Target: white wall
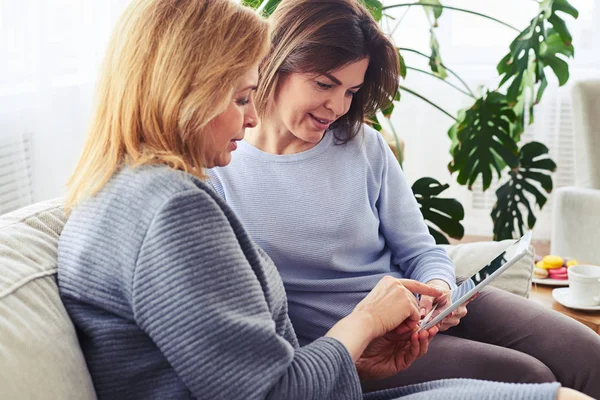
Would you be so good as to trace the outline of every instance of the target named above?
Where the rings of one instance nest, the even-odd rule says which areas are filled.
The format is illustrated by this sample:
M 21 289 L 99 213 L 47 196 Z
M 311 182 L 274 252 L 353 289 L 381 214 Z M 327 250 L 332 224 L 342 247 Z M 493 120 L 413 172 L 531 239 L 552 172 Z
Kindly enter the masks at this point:
M 129 0 L 0 0 L 0 78 L 0 135 L 26 134 L 31 136 L 33 200 L 37 201 L 65 194 L 65 183 L 72 172 L 82 146 L 93 99 L 93 89 L 99 65 L 114 24 Z

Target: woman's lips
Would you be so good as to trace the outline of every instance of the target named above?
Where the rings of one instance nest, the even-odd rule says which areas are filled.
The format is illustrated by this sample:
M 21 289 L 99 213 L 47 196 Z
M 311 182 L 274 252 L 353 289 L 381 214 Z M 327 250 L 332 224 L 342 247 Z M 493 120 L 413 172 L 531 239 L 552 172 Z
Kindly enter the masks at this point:
M 310 116 L 314 126 L 318 129 L 321 130 L 325 130 L 328 128 L 332 121 L 327 119 L 323 119 L 316 117 L 313 115 L 309 113 L 308 115 Z

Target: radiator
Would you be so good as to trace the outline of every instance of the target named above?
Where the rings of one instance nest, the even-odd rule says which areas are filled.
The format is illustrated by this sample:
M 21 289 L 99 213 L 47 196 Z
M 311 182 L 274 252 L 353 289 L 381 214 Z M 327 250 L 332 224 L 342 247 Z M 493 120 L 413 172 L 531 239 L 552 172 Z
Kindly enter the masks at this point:
M 8 134 L 0 132 L 0 215 L 32 203 L 32 178 L 31 174 L 32 168 L 31 145 L 30 135 L 26 134 Z

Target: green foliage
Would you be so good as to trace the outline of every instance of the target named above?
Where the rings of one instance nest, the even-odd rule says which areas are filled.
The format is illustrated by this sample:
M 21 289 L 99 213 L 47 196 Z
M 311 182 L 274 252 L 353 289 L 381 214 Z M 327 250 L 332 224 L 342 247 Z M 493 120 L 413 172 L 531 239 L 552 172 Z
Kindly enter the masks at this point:
M 383 6 L 381 2 L 377 0 L 360 0 L 361 3 L 366 6 L 366 7 L 369 11 L 375 20 L 379 22 L 382 18 L 383 10 Z
M 451 173 L 458 172 L 457 182 L 470 188 L 480 174 L 482 176 L 484 190 L 491 186 L 493 172 L 495 168 L 499 178 L 503 168 L 507 165 L 515 168 L 518 164 L 518 147 L 511 135 L 511 124 L 515 121 L 516 117 L 503 94 L 496 92 L 489 92 L 486 96 L 478 99 L 472 107 L 459 115 L 459 120 L 449 129 L 449 135 L 453 142 L 452 154 L 453 158 L 448 167 Z
M 571 42 L 572 38 L 563 19 L 557 13 L 558 11 L 567 13 L 577 19 L 578 11 L 570 5 L 567 0 L 544 0 L 540 5 L 540 12 L 530 23 L 513 41 L 510 45 L 510 52 L 497 64 L 497 70 L 502 79 L 499 88 L 510 81 L 507 91 L 508 102 L 512 105 L 516 105 L 515 111 L 519 118 L 516 131 L 518 135 L 523 131 L 525 114 L 524 109 L 525 103 L 529 104 L 530 123 L 533 122 L 534 111 L 533 106 L 540 101 L 548 84 L 545 68 L 550 67 L 559 80 L 559 86 L 564 85 L 569 78 L 569 70 L 568 65 L 562 57 L 569 58 L 574 56 L 574 49 Z M 535 84 L 539 84 L 536 94 Z M 529 96 L 526 102 L 525 96 Z
M 428 226 L 429 231 L 438 244 L 448 244 L 449 242 L 442 232 L 453 238 L 460 239 L 464 234 L 464 229 L 460 222 L 464 217 L 464 208 L 457 200 L 448 198 L 442 198 L 436 197 L 450 186 L 447 184 L 443 185 L 433 178 L 426 177 L 418 180 L 412 185 L 412 190 L 420 206 L 420 210 L 425 220 L 431 222 Z M 438 230 L 431 226 L 432 223 Z
M 264 0 L 242 0 L 241 4 L 248 7 L 253 9 L 257 9 L 263 1 Z
M 432 72 L 436 75 L 444 79 L 448 76 L 447 72 L 443 65 L 440 52 L 439 45 L 437 38 L 434 32 L 433 27 L 430 30 L 430 46 L 431 52 L 429 64 Z
M 548 150 L 546 146 L 538 142 L 530 142 L 521 148 L 519 156 L 520 165 L 509 172 L 510 179 L 496 191 L 497 201 L 491 213 L 494 224 L 494 240 L 501 240 L 513 238 L 517 232 L 519 236 L 524 234 L 524 228 L 523 210 L 527 211 L 527 227 L 531 229 L 535 225 L 536 219 L 532 205 L 530 201 L 532 197 L 541 211 L 547 200 L 540 188 L 549 194 L 552 190 L 553 185 L 550 173 L 556 171 L 556 164 L 547 156 Z
M 433 25 L 436 26 L 438 25 L 438 18 L 442 16 L 443 9 L 439 0 L 418 0 L 418 4 L 422 5 L 429 18 L 433 19 Z M 434 5 L 430 6 L 427 5 Z
M 404 58 L 401 53 L 399 49 L 398 51 L 398 53 L 400 68 L 400 77 L 402 78 L 406 78 L 407 70 L 407 66 L 405 62 Z
M 265 17 L 269 17 L 275 10 L 281 1 L 282 0 L 242 0 L 242 4 L 249 7 L 253 9 L 258 9 L 264 3 L 265 3 L 262 9 L 261 14 Z

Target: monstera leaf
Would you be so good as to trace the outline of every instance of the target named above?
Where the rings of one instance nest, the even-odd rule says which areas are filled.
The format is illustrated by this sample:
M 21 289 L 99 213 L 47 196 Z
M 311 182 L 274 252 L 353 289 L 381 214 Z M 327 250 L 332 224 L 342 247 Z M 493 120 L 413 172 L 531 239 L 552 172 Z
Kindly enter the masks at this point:
M 535 203 L 542 209 L 547 200 L 540 187 L 547 193 L 551 192 L 553 187 L 552 178 L 548 172 L 555 172 L 556 164 L 547 156 L 548 150 L 546 146 L 538 142 L 530 142 L 521 148 L 519 158 L 520 166 L 510 171 L 510 180 L 496 190 L 497 202 L 492 210 L 491 215 L 494 225 L 494 240 L 501 240 L 513 238 L 517 230 L 522 237 L 524 233 L 524 225 L 523 210 L 527 211 L 527 227 L 532 229 L 537 221 L 530 200 L 535 199 Z
M 433 178 L 425 177 L 416 181 L 412 186 L 412 190 L 420 206 L 421 212 L 425 220 L 436 226 L 439 230 L 434 229 L 428 223 L 429 232 L 435 239 L 436 243 L 441 244 L 449 244 L 448 240 L 442 232 L 451 237 L 457 239 L 461 239 L 464 234 L 464 229 L 460 222 L 464 217 L 464 210 L 462 205 L 456 199 L 442 198 L 436 197 L 450 186 L 447 184 L 443 185 Z
M 507 90 L 507 99 L 510 105 L 520 103 L 520 108 L 515 109 L 520 120 L 516 133 L 520 135 L 523 130 L 524 122 L 524 108 L 525 100 L 521 97 L 529 95 L 529 107 L 530 123 L 533 122 L 533 105 L 540 101 L 548 83 L 544 69 L 550 67 L 559 80 L 559 85 L 564 85 L 569 78 L 569 71 L 568 64 L 559 55 L 569 58 L 574 56 L 574 49 L 571 42 L 572 38 L 563 19 L 558 15 L 557 11 L 563 12 L 577 18 L 579 12 L 565 0 L 545 0 L 540 3 L 540 12 L 510 45 L 510 52 L 497 64 L 497 71 L 502 78 L 499 87 L 512 80 Z M 536 95 L 534 84 L 539 84 Z
M 518 166 L 518 147 L 511 135 L 512 125 L 516 119 L 516 115 L 509 106 L 504 95 L 497 92 L 489 92 L 485 97 L 479 98 L 471 108 L 459 114 L 459 118 L 455 125 L 451 127 L 448 133 L 453 142 L 451 153 L 453 158 L 448 167 L 451 173 L 458 171 L 457 182 L 463 185 L 468 185 L 469 190 L 479 175 L 482 175 L 484 191 L 491 185 L 494 168 L 500 178 L 502 169 L 507 165 L 514 167 Z

